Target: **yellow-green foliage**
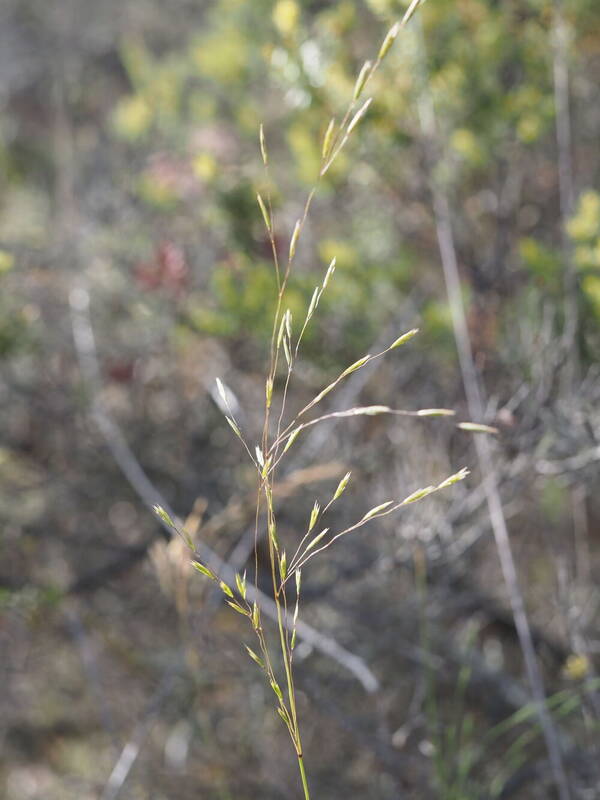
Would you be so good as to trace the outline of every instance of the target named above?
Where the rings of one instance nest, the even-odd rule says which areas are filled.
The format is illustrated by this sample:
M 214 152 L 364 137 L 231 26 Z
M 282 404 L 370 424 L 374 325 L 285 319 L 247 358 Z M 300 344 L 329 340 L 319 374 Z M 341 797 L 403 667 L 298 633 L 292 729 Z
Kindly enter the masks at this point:
M 557 287 L 560 278 L 562 267 L 561 260 L 555 249 L 550 249 L 532 237 L 523 237 L 519 242 L 519 252 L 522 262 L 528 270 L 547 286 Z
M 581 194 L 575 213 L 567 223 L 567 232 L 573 241 L 574 245 L 574 260 L 576 268 L 582 273 L 580 281 L 581 289 L 590 309 L 596 318 L 600 318 L 600 194 L 594 190 L 587 190 Z
M 255 334 L 264 341 L 266 326 L 257 301 L 266 286 L 264 243 L 254 197 L 266 187 L 256 164 L 256 129 L 264 122 L 271 151 L 276 239 L 284 237 L 297 212 L 285 207 L 281 199 L 297 196 L 314 182 L 319 169 L 322 138 L 329 119 L 336 118 L 352 91 L 370 42 L 407 7 L 404 0 L 369 0 L 363 5 L 348 1 L 309 7 L 297 0 L 214 0 L 207 5 L 201 29 L 192 30 L 177 50 L 157 52 L 140 37 L 125 40 L 120 51 L 132 89 L 115 104 L 111 118 L 113 133 L 138 156 L 139 167 L 128 186 L 148 209 L 160 214 L 163 226 L 178 225 L 183 204 L 217 243 L 218 257 L 203 267 L 203 293 L 194 293 L 193 317 L 199 328 L 220 335 Z M 295 289 L 306 300 L 320 270 L 314 256 L 325 261 L 336 254 L 339 270 L 330 303 L 338 302 L 337 325 L 366 347 L 383 310 L 393 308 L 409 285 L 424 291 L 425 333 L 447 354 L 448 314 L 429 277 L 438 270 L 431 254 L 430 210 L 413 208 L 421 154 L 416 98 L 421 86 L 419 60 L 422 49 L 413 30 L 399 48 L 392 48 L 380 70 L 362 93 L 375 98 L 362 127 L 360 142 L 343 151 L 321 184 L 319 194 L 324 211 L 330 211 L 326 230 L 316 218 L 309 233 L 314 239 L 310 256 L 303 251 Z M 426 44 L 427 83 L 443 126 L 445 158 L 436 165 L 435 172 L 449 186 L 470 236 L 480 229 L 473 250 L 483 253 L 493 235 L 479 206 L 478 194 L 500 190 L 494 184 L 500 163 L 532 163 L 529 153 L 554 153 L 554 94 L 548 57 L 552 12 L 546 0 L 494 3 L 473 0 L 426 2 L 418 15 Z M 568 227 L 585 305 L 595 317 L 598 311 L 600 256 L 600 195 L 591 189 L 583 194 Z M 564 266 L 557 243 L 558 233 L 528 228 L 512 244 L 521 263 L 535 279 L 535 291 L 556 294 L 564 284 Z M 157 147 L 177 159 L 185 189 L 166 179 L 138 154 L 152 156 Z M 596 13 L 586 0 L 578 0 L 569 7 L 573 26 Z M 402 231 L 406 226 L 430 251 L 409 248 Z M 371 169 L 361 167 L 361 146 L 373 154 Z M 342 228 L 336 221 L 336 205 L 353 220 Z M 381 298 L 384 305 L 364 303 L 364 295 Z M 582 32 L 578 33 L 582 48 L 589 48 Z

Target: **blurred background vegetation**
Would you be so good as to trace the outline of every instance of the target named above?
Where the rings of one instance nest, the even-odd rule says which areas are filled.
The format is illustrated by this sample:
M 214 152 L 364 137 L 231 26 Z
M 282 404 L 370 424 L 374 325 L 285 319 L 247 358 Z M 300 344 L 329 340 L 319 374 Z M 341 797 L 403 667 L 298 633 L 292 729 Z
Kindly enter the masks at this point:
M 100 402 L 157 488 L 215 551 L 229 559 L 253 527 L 253 474 L 212 396 L 217 375 L 232 389 L 248 440 L 258 442 L 275 286 L 269 243 L 254 196 L 266 186 L 256 133 L 263 122 L 269 147 L 277 242 L 284 248 L 319 168 L 321 140 L 329 119 L 345 110 L 359 68 L 406 5 L 400 0 L 3 0 L 0 6 L 0 638 L 0 794 L 10 800 L 299 798 L 295 761 L 262 679 L 239 646 L 244 627 L 188 568 L 186 553 L 164 536 L 122 474 L 92 411 Z M 322 182 L 299 251 L 288 302 L 298 320 L 333 255 L 338 269 L 308 332 L 290 397 L 297 409 L 345 366 L 416 325 L 422 334 L 375 369 L 355 374 L 328 410 L 377 402 L 401 408 L 450 407 L 469 420 L 441 266 L 431 186 L 441 187 L 450 204 L 468 330 L 486 401 L 486 423 L 498 428 L 493 457 L 534 636 L 574 798 L 600 798 L 597 689 L 600 520 L 600 6 L 596 0 L 428 0 L 368 87 L 375 100 L 357 135 Z M 297 539 L 315 498 L 327 498 L 347 468 L 356 478 L 337 526 L 390 497 L 399 497 L 468 465 L 470 479 L 332 550 L 305 575 L 304 619 L 367 662 L 381 686 L 370 695 L 338 664 L 303 645 L 297 655 L 307 761 L 315 797 L 424 798 L 553 797 L 543 742 L 527 707 L 529 693 L 509 601 L 500 573 L 472 440 L 446 421 L 375 420 L 326 427 L 296 449 L 288 465 L 282 536 Z M 91 386 L 78 362 L 69 298 L 89 297 L 100 381 Z M 436 109 L 436 141 L 423 125 L 423 103 Z

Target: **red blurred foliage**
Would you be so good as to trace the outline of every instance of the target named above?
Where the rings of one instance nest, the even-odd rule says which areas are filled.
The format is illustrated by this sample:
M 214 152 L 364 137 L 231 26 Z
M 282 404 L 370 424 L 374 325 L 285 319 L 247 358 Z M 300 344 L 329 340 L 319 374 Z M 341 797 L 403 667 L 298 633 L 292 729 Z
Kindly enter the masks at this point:
M 187 287 L 189 279 L 189 270 L 183 249 L 173 242 L 168 240 L 162 242 L 156 247 L 151 261 L 138 263 L 135 268 L 134 273 L 136 281 L 140 287 L 148 291 L 155 291 L 161 289 L 165 289 L 178 296 Z
M 122 360 L 109 364 L 106 369 L 106 373 L 111 380 L 118 383 L 128 383 L 133 379 L 136 362 L 133 360 L 123 361 Z

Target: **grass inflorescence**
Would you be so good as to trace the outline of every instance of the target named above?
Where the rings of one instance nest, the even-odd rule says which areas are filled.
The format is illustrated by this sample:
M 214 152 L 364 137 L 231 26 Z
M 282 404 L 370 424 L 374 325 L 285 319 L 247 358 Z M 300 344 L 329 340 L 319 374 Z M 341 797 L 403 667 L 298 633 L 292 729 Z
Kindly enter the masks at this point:
M 295 222 L 283 257 L 276 241 L 273 205 L 270 189 L 257 194 L 257 202 L 271 247 L 276 291 L 276 308 L 272 322 L 261 442 L 248 442 L 228 400 L 228 394 L 222 382 L 217 378 L 217 388 L 227 421 L 256 469 L 257 479 L 255 545 L 261 536 L 263 525 L 268 547 L 268 567 L 276 609 L 277 633 L 274 642 L 264 628 L 259 604 L 249 591 L 246 573 L 236 575 L 235 585 L 227 584 L 205 564 L 197 560 L 192 562 L 196 570 L 215 584 L 232 610 L 245 618 L 254 637 L 254 647 L 244 644 L 247 654 L 263 673 L 272 692 L 275 708 L 289 734 L 297 759 L 305 800 L 310 798 L 298 715 L 294 677 L 294 654 L 301 600 L 302 570 L 315 556 L 320 555 L 340 539 L 379 519 L 451 486 L 469 475 L 464 467 L 437 484 L 418 489 L 402 499 L 392 498 L 369 509 L 353 523 L 338 531 L 328 517 L 333 504 L 340 500 L 351 480 L 349 470 L 342 478 L 323 507 L 316 501 L 312 507 L 305 531 L 295 549 L 288 551 L 278 532 L 275 473 L 300 435 L 307 429 L 335 418 L 384 415 L 419 417 L 451 416 L 454 412 L 444 408 L 429 408 L 410 411 L 378 405 L 351 408 L 310 417 L 312 411 L 350 375 L 408 343 L 419 333 L 416 327 L 401 334 L 379 353 L 363 355 L 344 369 L 291 418 L 287 416 L 288 393 L 304 335 L 335 272 L 336 258 L 328 264 L 320 284 L 315 287 L 301 323 L 296 325 L 286 302 L 286 291 L 308 215 L 320 182 L 359 127 L 370 107 L 373 98 L 362 99 L 366 89 L 402 29 L 409 21 L 423 0 L 413 0 L 402 19 L 395 23 L 386 34 L 375 59 L 365 61 L 357 76 L 350 102 L 340 122 L 332 118 L 326 127 L 321 148 L 321 162 L 317 181 L 308 194 L 302 213 Z M 259 131 L 259 147 L 268 186 L 270 182 L 267 138 L 262 124 Z M 186 535 L 161 507 L 155 507 L 157 515 L 187 541 Z M 473 432 L 492 433 L 493 429 L 478 425 L 461 423 L 462 427 Z M 258 550 L 255 546 L 254 583 L 258 580 Z

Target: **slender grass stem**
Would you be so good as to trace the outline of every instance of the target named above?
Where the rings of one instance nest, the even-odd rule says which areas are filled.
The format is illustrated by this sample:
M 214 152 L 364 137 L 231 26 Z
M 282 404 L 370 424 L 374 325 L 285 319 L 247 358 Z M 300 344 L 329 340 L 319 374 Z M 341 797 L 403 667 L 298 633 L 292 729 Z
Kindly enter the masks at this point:
M 305 800 L 310 800 L 310 795 L 306 773 L 305 771 L 303 755 L 298 753 L 298 763 L 304 792 Z

